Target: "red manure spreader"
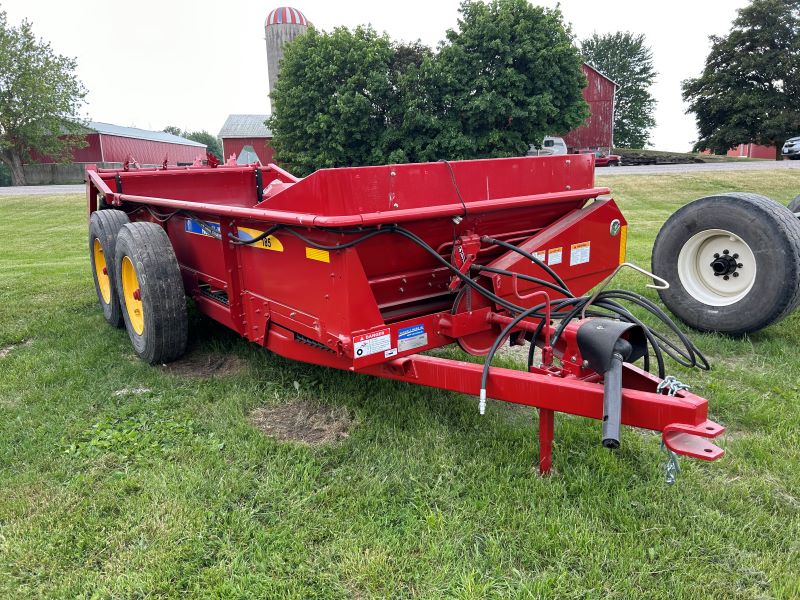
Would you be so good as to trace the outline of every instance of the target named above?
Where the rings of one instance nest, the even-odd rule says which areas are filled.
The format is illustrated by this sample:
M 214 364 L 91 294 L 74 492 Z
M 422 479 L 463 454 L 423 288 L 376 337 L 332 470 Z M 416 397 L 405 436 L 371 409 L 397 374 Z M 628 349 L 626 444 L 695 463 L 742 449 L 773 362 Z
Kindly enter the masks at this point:
M 595 187 L 592 155 L 571 155 L 327 169 L 300 179 L 273 165 L 87 171 L 91 257 L 97 293 L 107 321 L 116 326 L 125 325 L 138 356 L 153 364 L 174 360 L 184 352 L 187 338 L 186 295 L 192 298 L 198 309 L 251 341 L 290 359 L 474 395 L 481 414 L 489 398 L 538 408 L 541 473 L 551 468 L 555 411 L 601 420 L 599 439 L 607 448 L 619 447 L 621 425 L 660 431 L 670 452 L 705 460 L 719 459 L 724 452 L 710 441 L 725 430 L 707 418 L 708 402 L 666 373 L 668 358 L 686 366 L 709 367 L 701 353 L 656 305 L 634 292 L 604 287 L 625 262 L 627 223 L 606 188 Z M 505 343 L 530 346 L 525 371 L 491 366 L 496 350 Z M 455 343 L 472 355 L 485 356 L 484 365 L 429 355 L 426 351 Z M 659 326 L 650 328 L 640 320 L 645 310 Z M 661 289 L 669 284 L 644 271 Z

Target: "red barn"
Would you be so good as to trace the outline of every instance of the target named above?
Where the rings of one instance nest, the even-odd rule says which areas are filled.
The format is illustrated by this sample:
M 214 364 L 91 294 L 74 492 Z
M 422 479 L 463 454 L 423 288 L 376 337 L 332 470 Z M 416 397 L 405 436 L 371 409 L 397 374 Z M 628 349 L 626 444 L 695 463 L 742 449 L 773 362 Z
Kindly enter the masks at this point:
M 770 146 L 760 145 L 752 143 L 742 144 L 728 151 L 727 155 L 731 157 L 754 158 L 769 159 L 774 160 L 777 156 L 775 146 Z
M 590 114 L 585 124 L 563 136 L 568 148 L 572 151 L 579 149 L 603 149 L 610 150 L 613 146 L 613 139 L 615 94 L 618 84 L 587 63 L 583 63 L 582 69 L 587 79 L 587 85 L 583 91 L 583 97 L 589 106 Z
M 166 158 L 169 164 L 192 163 L 198 156 L 205 159 L 206 145 L 167 133 L 158 131 L 153 131 L 98 122 L 89 122 L 85 137 L 86 147 L 73 149 L 71 163 L 123 163 L 132 157 L 141 165 L 161 165 Z M 38 163 L 54 163 L 52 158 L 33 153 L 32 159 Z
M 230 114 L 219 133 L 218 137 L 222 140 L 223 156 L 226 160 L 230 157 L 238 158 L 244 150 L 251 149 L 263 165 L 273 162 L 273 150 L 269 143 L 272 138 L 272 131 L 264 124 L 270 115 L 264 114 Z M 249 157 L 249 152 L 244 154 Z

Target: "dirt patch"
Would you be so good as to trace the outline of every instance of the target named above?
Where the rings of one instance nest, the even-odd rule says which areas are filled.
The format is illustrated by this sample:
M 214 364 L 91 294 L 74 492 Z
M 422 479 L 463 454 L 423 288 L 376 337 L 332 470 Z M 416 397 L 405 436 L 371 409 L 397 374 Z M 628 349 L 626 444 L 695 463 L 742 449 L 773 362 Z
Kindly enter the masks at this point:
M 25 340 L 17 344 L 10 345 L 0 348 L 0 359 L 4 358 L 14 351 L 20 348 L 28 346 L 32 343 L 32 340 Z
M 260 408 L 253 411 L 249 417 L 250 422 L 262 432 L 280 441 L 293 442 L 308 445 L 317 445 L 335 442 L 347 438 L 353 421 L 346 409 L 339 407 L 332 407 L 299 400 L 290 403 Z
M 247 363 L 236 355 L 217 353 L 192 353 L 176 361 L 163 366 L 164 371 L 172 374 L 191 377 L 206 378 L 214 376 L 224 376 L 236 374 L 244 370 Z

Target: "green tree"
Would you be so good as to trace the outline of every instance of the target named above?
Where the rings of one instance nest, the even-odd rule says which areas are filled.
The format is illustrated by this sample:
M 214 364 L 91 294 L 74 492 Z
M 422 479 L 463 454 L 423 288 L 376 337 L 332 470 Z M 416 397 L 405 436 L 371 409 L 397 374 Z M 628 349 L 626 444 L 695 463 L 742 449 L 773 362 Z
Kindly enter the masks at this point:
M 208 152 L 215 156 L 218 160 L 222 161 L 222 150 L 221 145 L 217 137 L 211 134 L 206 130 L 190 132 L 174 125 L 168 125 L 163 130 L 164 132 L 191 140 L 199 143 L 206 144 Z
M 521 155 L 547 134 L 565 132 L 582 123 L 589 114 L 581 93 L 585 84 L 580 56 L 559 12 L 531 6 L 526 0 L 494 0 L 491 4 L 470 0 L 461 3 L 459 29 L 450 31 L 436 53 L 419 43 L 397 44 L 367 28 L 338 28 L 329 34 L 312 28 L 286 47 L 276 88 L 272 94 L 273 114 L 268 123 L 274 134 L 273 143 L 278 161 L 302 175 L 317 168 L 397 162 Z
M 617 146 L 631 148 L 643 148 L 649 141 L 649 131 L 655 124 L 653 113 L 656 103 L 649 90 L 657 74 L 653 66 L 652 50 L 646 45 L 645 35 L 628 32 L 617 32 L 603 35 L 595 34 L 581 43 L 581 49 L 585 60 L 616 82 L 620 86 L 616 89 L 614 112 L 614 142 Z
M 443 157 L 458 158 L 524 155 L 532 143 L 539 144 L 545 135 L 564 133 L 583 123 L 590 113 L 581 93 L 587 82 L 581 70 L 582 60 L 559 11 L 531 5 L 527 0 L 493 0 L 489 2 L 466 0 L 461 4 L 458 28 L 447 32 L 446 40 L 440 48 L 437 60 L 445 91 L 440 103 L 447 126 L 435 144 Z
M 695 149 L 723 152 L 741 143 L 756 143 L 776 147 L 776 158 L 780 158 L 779 144 L 800 131 L 800 0 L 753 0 L 748 6 L 740 10 L 728 35 L 723 37 L 711 36 L 712 46 L 701 77 L 683 82 L 683 97 L 696 117 L 699 134 Z
M 30 159 L 32 150 L 60 162 L 69 160 L 73 148 L 85 144 L 83 137 L 85 131 L 78 113 L 87 92 L 75 74 L 76 60 L 55 53 L 47 42 L 36 38 L 28 21 L 23 21 L 19 27 L 9 26 L 5 11 L 0 11 L 0 159 L 10 170 L 14 185 L 25 185 L 25 178 L 22 164 Z
M 184 137 L 190 140 L 204 144 L 207 146 L 207 151 L 216 157 L 220 161 L 222 161 L 222 149 L 219 141 L 217 137 L 204 130 L 201 131 L 185 132 Z
M 288 168 L 300 174 L 307 174 L 318 168 L 382 163 L 386 161 L 386 135 L 389 109 L 398 94 L 391 82 L 391 68 L 394 56 L 390 40 L 368 27 L 359 27 L 351 31 L 341 26 L 328 33 L 319 31 L 313 27 L 287 45 L 281 63 L 281 74 L 272 93 L 273 114 L 267 123 L 274 135 L 272 143 L 277 159 Z

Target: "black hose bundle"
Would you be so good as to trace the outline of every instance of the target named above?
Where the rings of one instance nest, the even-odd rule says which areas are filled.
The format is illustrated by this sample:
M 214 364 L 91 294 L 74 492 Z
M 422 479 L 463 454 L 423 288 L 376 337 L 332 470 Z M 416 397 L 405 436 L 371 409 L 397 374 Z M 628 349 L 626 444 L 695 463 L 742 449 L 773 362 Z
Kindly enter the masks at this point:
M 595 317 L 609 317 L 636 324 L 643 328 L 657 365 L 658 377 L 665 378 L 664 354 L 686 367 L 695 367 L 705 370 L 710 368 L 708 361 L 694 344 L 662 310 L 647 298 L 631 291 L 612 289 L 603 291 L 596 296 L 586 314 Z M 530 336 L 531 347 L 528 359 L 528 368 L 532 363 L 536 342 L 544 328 L 545 304 L 540 304 L 526 309 L 495 294 L 481 285 L 467 274 L 461 272 L 448 260 L 413 232 L 397 225 L 349 229 L 327 228 L 322 230 L 344 235 L 360 235 L 356 238 L 339 244 L 321 244 L 310 239 L 292 227 L 278 224 L 270 227 L 264 233 L 247 240 L 229 233 L 230 242 L 239 245 L 251 245 L 279 231 L 283 231 L 296 237 L 306 244 L 317 249 L 332 251 L 350 248 L 379 235 L 392 234 L 403 236 L 424 250 L 462 281 L 462 292 L 469 288 L 505 309 L 516 317 L 500 332 L 486 358 L 482 380 L 484 393 L 489 370 L 494 354 L 518 323 L 527 318 L 540 318 L 538 329 Z M 505 241 L 484 237 L 481 241 L 519 253 L 540 267 L 553 281 L 479 265 L 472 266 L 474 271 L 513 276 L 539 285 L 566 297 L 551 302 L 551 320 L 560 321 L 550 341 L 551 346 L 556 342 L 569 323 L 582 313 L 590 300 L 589 296 L 576 297 L 558 274 L 539 258 Z M 654 315 L 671 332 L 678 338 L 679 343 L 646 325 L 617 301 L 628 302 Z M 209 223 L 186 211 L 176 211 L 170 214 L 159 214 L 146 207 L 153 217 L 163 222 L 178 213 L 197 220 L 216 238 L 219 234 Z M 644 356 L 644 369 L 650 371 L 650 353 Z

